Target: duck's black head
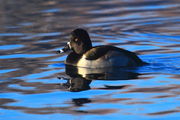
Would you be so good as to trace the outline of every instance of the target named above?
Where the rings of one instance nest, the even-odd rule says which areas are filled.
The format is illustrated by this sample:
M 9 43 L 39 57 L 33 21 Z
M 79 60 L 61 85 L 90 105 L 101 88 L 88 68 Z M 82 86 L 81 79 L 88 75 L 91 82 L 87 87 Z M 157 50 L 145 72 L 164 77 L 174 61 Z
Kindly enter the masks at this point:
M 74 52 L 78 54 L 82 54 L 86 52 L 87 51 L 92 48 L 92 45 L 89 35 L 86 30 L 78 28 L 79 29 L 76 29 L 71 32 L 71 36 L 69 46 Z
M 62 49 L 56 52 L 61 53 L 68 51 L 69 50 L 73 50 L 76 54 L 81 55 L 85 53 L 87 51 L 92 48 L 92 45 L 89 35 L 86 30 L 80 28 L 73 30 L 71 33 L 70 42 L 68 42 L 66 46 Z

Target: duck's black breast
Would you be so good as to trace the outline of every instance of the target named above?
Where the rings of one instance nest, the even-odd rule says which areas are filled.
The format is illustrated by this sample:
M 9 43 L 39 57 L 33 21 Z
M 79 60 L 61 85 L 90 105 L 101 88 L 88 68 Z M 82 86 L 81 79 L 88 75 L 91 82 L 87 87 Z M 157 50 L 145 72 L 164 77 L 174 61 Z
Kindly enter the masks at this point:
M 76 65 L 81 57 L 83 56 L 75 53 L 76 52 L 71 52 L 67 57 L 65 63 L 66 64 L 72 65 Z

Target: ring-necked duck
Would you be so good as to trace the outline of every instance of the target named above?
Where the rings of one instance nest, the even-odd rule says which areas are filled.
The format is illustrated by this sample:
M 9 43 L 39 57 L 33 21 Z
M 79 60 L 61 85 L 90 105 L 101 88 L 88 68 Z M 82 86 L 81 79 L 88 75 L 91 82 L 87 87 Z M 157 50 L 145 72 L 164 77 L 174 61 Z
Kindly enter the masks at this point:
M 73 50 L 72 51 L 67 57 L 65 64 L 70 65 L 81 67 L 92 68 L 96 68 L 115 67 L 131 67 L 140 66 L 146 64 L 145 62 L 144 62 L 134 53 L 124 49 L 108 45 L 97 46 L 93 47 L 89 36 L 87 32 L 83 29 L 78 28 L 71 32 L 71 38 L 70 40 L 64 48 L 59 51 L 61 53 L 65 52 L 69 50 Z

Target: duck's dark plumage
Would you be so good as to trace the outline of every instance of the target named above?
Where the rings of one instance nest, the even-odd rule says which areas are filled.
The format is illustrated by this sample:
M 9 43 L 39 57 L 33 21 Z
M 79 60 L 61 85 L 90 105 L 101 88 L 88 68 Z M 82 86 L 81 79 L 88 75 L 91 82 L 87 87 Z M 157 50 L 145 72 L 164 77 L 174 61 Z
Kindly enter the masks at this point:
M 78 60 L 83 56 L 75 53 L 76 52 L 71 52 L 67 57 L 65 63 L 66 64 L 76 66 L 76 65 L 78 62 Z
M 124 66 L 122 67 L 129 66 L 138 66 L 146 64 L 145 62 L 144 62 L 134 53 L 124 49 L 108 45 L 105 45 L 92 47 L 92 44 L 90 38 L 88 34 L 85 30 L 81 29 L 75 29 L 71 34 L 71 40 L 68 45 L 72 50 L 72 52 L 68 55 L 66 60 L 65 63 L 69 65 L 71 65 L 83 67 L 96 68 L 103 67 Z
M 136 54 L 127 50 L 123 49 L 108 45 L 101 45 L 103 46 L 98 46 L 94 47 L 85 53 L 87 61 L 88 60 L 95 60 L 103 56 L 109 52 L 110 51 L 117 51 L 121 52 L 134 59 L 136 59 L 137 62 L 141 62 L 142 60 L 139 59 Z

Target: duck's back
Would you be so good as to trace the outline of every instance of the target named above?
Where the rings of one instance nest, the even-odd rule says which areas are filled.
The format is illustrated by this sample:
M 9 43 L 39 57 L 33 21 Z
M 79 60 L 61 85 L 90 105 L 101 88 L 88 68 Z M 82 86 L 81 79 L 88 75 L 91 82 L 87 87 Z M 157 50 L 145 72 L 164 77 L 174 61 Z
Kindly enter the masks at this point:
M 81 55 L 81 59 L 78 60 L 77 65 L 78 66 L 80 67 L 95 68 L 114 67 L 126 67 L 139 66 L 144 64 L 144 62 L 140 59 L 138 57 L 135 53 L 119 48 L 113 46 L 109 46 L 105 45 L 106 46 L 98 46 L 94 47 L 88 51 L 82 56 Z

